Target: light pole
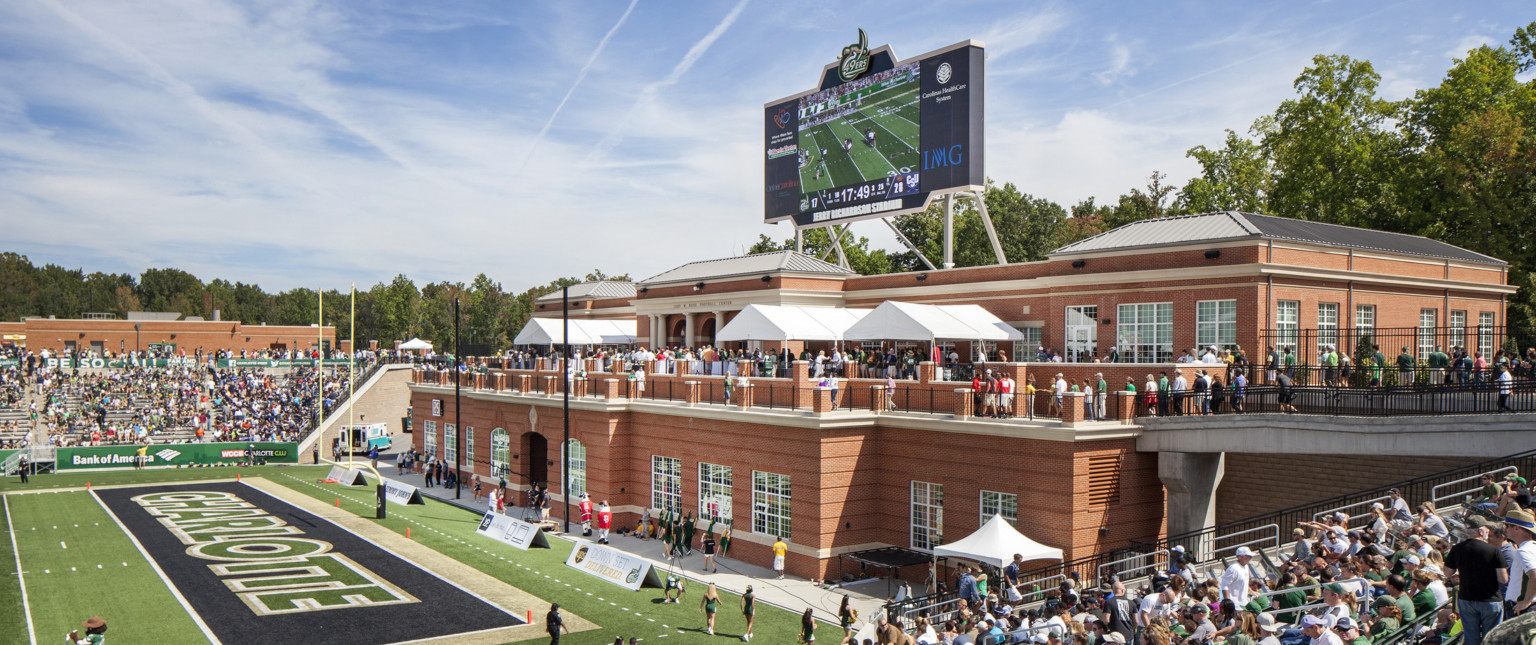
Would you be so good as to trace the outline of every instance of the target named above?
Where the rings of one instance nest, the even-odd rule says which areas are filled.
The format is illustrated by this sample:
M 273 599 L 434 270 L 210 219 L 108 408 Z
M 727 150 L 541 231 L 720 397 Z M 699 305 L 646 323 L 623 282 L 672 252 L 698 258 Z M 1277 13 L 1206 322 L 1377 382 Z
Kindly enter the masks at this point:
M 134 326 L 136 337 L 136 352 L 135 356 L 138 357 L 142 352 L 140 339 L 140 335 L 141 323 L 135 322 Z
M 562 495 L 564 502 L 564 532 L 570 534 L 570 508 L 570 465 L 569 444 L 570 440 L 569 413 L 570 391 L 573 386 L 574 375 L 569 364 L 570 359 L 569 328 L 568 286 L 562 288 L 562 367 L 565 373 L 565 382 L 563 401 L 563 441 L 561 445 L 563 459 L 562 472 Z
M 454 299 L 454 313 L 455 345 L 453 374 L 455 385 L 455 441 L 456 445 L 455 460 L 456 477 L 455 488 L 455 499 L 460 499 L 462 486 L 462 470 L 463 440 L 464 434 L 461 424 L 460 401 L 460 393 L 462 378 L 459 368 L 462 363 L 462 355 L 460 347 L 460 338 L 459 297 Z

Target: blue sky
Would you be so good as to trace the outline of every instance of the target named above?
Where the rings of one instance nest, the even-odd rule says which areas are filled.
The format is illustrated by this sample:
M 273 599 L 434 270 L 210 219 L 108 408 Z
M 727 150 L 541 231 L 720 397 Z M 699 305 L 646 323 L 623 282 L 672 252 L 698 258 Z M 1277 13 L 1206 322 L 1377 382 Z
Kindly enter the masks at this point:
M 18 0 L 0 4 L 0 246 L 42 263 L 137 274 L 149 267 L 170 266 L 278 290 L 296 286 L 361 287 L 404 273 L 418 280 L 465 280 L 482 271 L 513 290 L 596 269 L 643 278 L 685 262 L 738 254 L 763 233 L 783 239 L 789 227 L 762 225 L 761 111 L 763 103 L 811 88 L 823 67 L 862 29 L 904 58 L 970 38 L 987 45 L 987 174 L 1068 206 L 1088 196 L 1110 201 L 1160 169 L 1180 186 L 1197 168 L 1183 153 L 1196 144 L 1218 145 L 1226 128 L 1241 131 L 1293 93 L 1291 83 L 1315 53 L 1342 53 L 1372 61 L 1383 77 L 1382 95 L 1396 99 L 1437 83 L 1454 58 L 1482 43 L 1505 43 L 1514 29 L 1536 18 L 1525 3 L 1362 2 L 1266 3 L 817 2 L 794 0 L 425 3 L 184 0 L 173 2 Z M 883 225 L 866 221 L 853 231 L 895 249 Z

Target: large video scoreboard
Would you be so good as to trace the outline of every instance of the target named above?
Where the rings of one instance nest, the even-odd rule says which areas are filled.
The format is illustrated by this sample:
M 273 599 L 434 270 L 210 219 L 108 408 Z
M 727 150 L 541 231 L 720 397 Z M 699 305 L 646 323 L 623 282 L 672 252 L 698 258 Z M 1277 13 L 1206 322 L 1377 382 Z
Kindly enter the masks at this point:
M 896 61 L 888 46 L 869 51 L 860 30 L 860 42 L 845 48 L 839 61 L 828 65 L 818 88 L 765 105 L 765 221 L 771 223 L 789 219 L 802 228 L 861 219 L 890 216 L 924 210 L 933 196 L 958 190 L 983 187 L 983 76 L 985 55 L 981 44 L 969 40 L 904 61 Z

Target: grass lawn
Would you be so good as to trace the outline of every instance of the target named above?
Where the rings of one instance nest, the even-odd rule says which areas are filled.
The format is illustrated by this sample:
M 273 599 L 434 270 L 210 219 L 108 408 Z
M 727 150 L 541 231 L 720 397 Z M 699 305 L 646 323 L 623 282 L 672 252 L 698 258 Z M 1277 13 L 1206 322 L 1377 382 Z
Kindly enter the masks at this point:
M 40 642 L 57 638 L 92 613 L 132 616 L 140 628 L 153 627 L 153 637 L 137 635 L 123 620 L 111 623 L 114 642 L 204 642 L 200 631 L 123 532 L 85 491 L 32 495 L 8 495 L 27 578 L 29 598 Z M 429 499 L 425 506 L 390 506 L 388 520 L 369 520 L 402 535 L 410 528 L 412 539 L 602 626 L 598 629 L 567 636 L 561 641 L 581 645 L 609 644 L 617 637 L 696 643 L 738 641 L 745 627 L 737 596 L 722 591 L 715 636 L 704 634 L 704 617 L 698 606 L 704 587 L 691 584 L 681 604 L 662 604 L 662 590 L 646 588 L 636 593 L 564 566 L 572 544 L 551 537 L 552 548 L 523 551 L 474 533 L 481 515 Z M 0 491 L 28 490 L 122 484 L 190 481 L 259 475 L 330 505 L 340 498 L 341 508 L 372 518 L 374 501 L 371 490 L 315 483 L 329 471 L 329 467 L 263 467 L 130 471 L 40 476 L 22 488 L 13 477 L 0 486 Z M 798 640 L 799 615 L 758 603 L 754 642 L 789 644 Z M 0 643 L 26 642 L 18 585 L 9 583 L 0 587 L 0 621 L 20 628 L 0 633 Z M 835 643 L 842 638 L 836 626 L 818 625 L 820 641 Z M 14 558 L 7 553 L 4 567 L 14 568 Z M 547 636 L 540 635 L 522 642 L 546 642 Z M 72 578 L 60 573 L 73 566 Z M 380 642 L 387 642 L 387 633 L 380 631 Z M 52 573 L 34 575 L 45 568 Z

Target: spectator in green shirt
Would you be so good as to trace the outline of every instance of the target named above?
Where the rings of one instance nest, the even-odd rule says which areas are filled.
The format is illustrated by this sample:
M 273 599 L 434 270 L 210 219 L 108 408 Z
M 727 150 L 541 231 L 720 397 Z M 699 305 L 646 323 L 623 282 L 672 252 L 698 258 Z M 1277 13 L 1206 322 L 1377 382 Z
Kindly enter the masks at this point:
M 1376 614 L 1375 620 L 1371 623 L 1369 633 L 1374 638 L 1379 638 L 1383 635 L 1393 633 L 1402 627 L 1401 610 L 1391 597 L 1385 596 L 1380 596 L 1373 603 Z
M 1408 592 L 1410 584 L 1400 575 L 1394 574 L 1388 577 L 1387 584 L 1388 592 L 1398 609 L 1402 620 L 1406 622 L 1411 622 L 1418 616 L 1414 602 Z
M 1398 386 L 1409 386 L 1414 384 L 1414 372 L 1416 360 L 1409 350 L 1408 346 L 1403 346 L 1401 354 L 1397 357 L 1398 371 Z

